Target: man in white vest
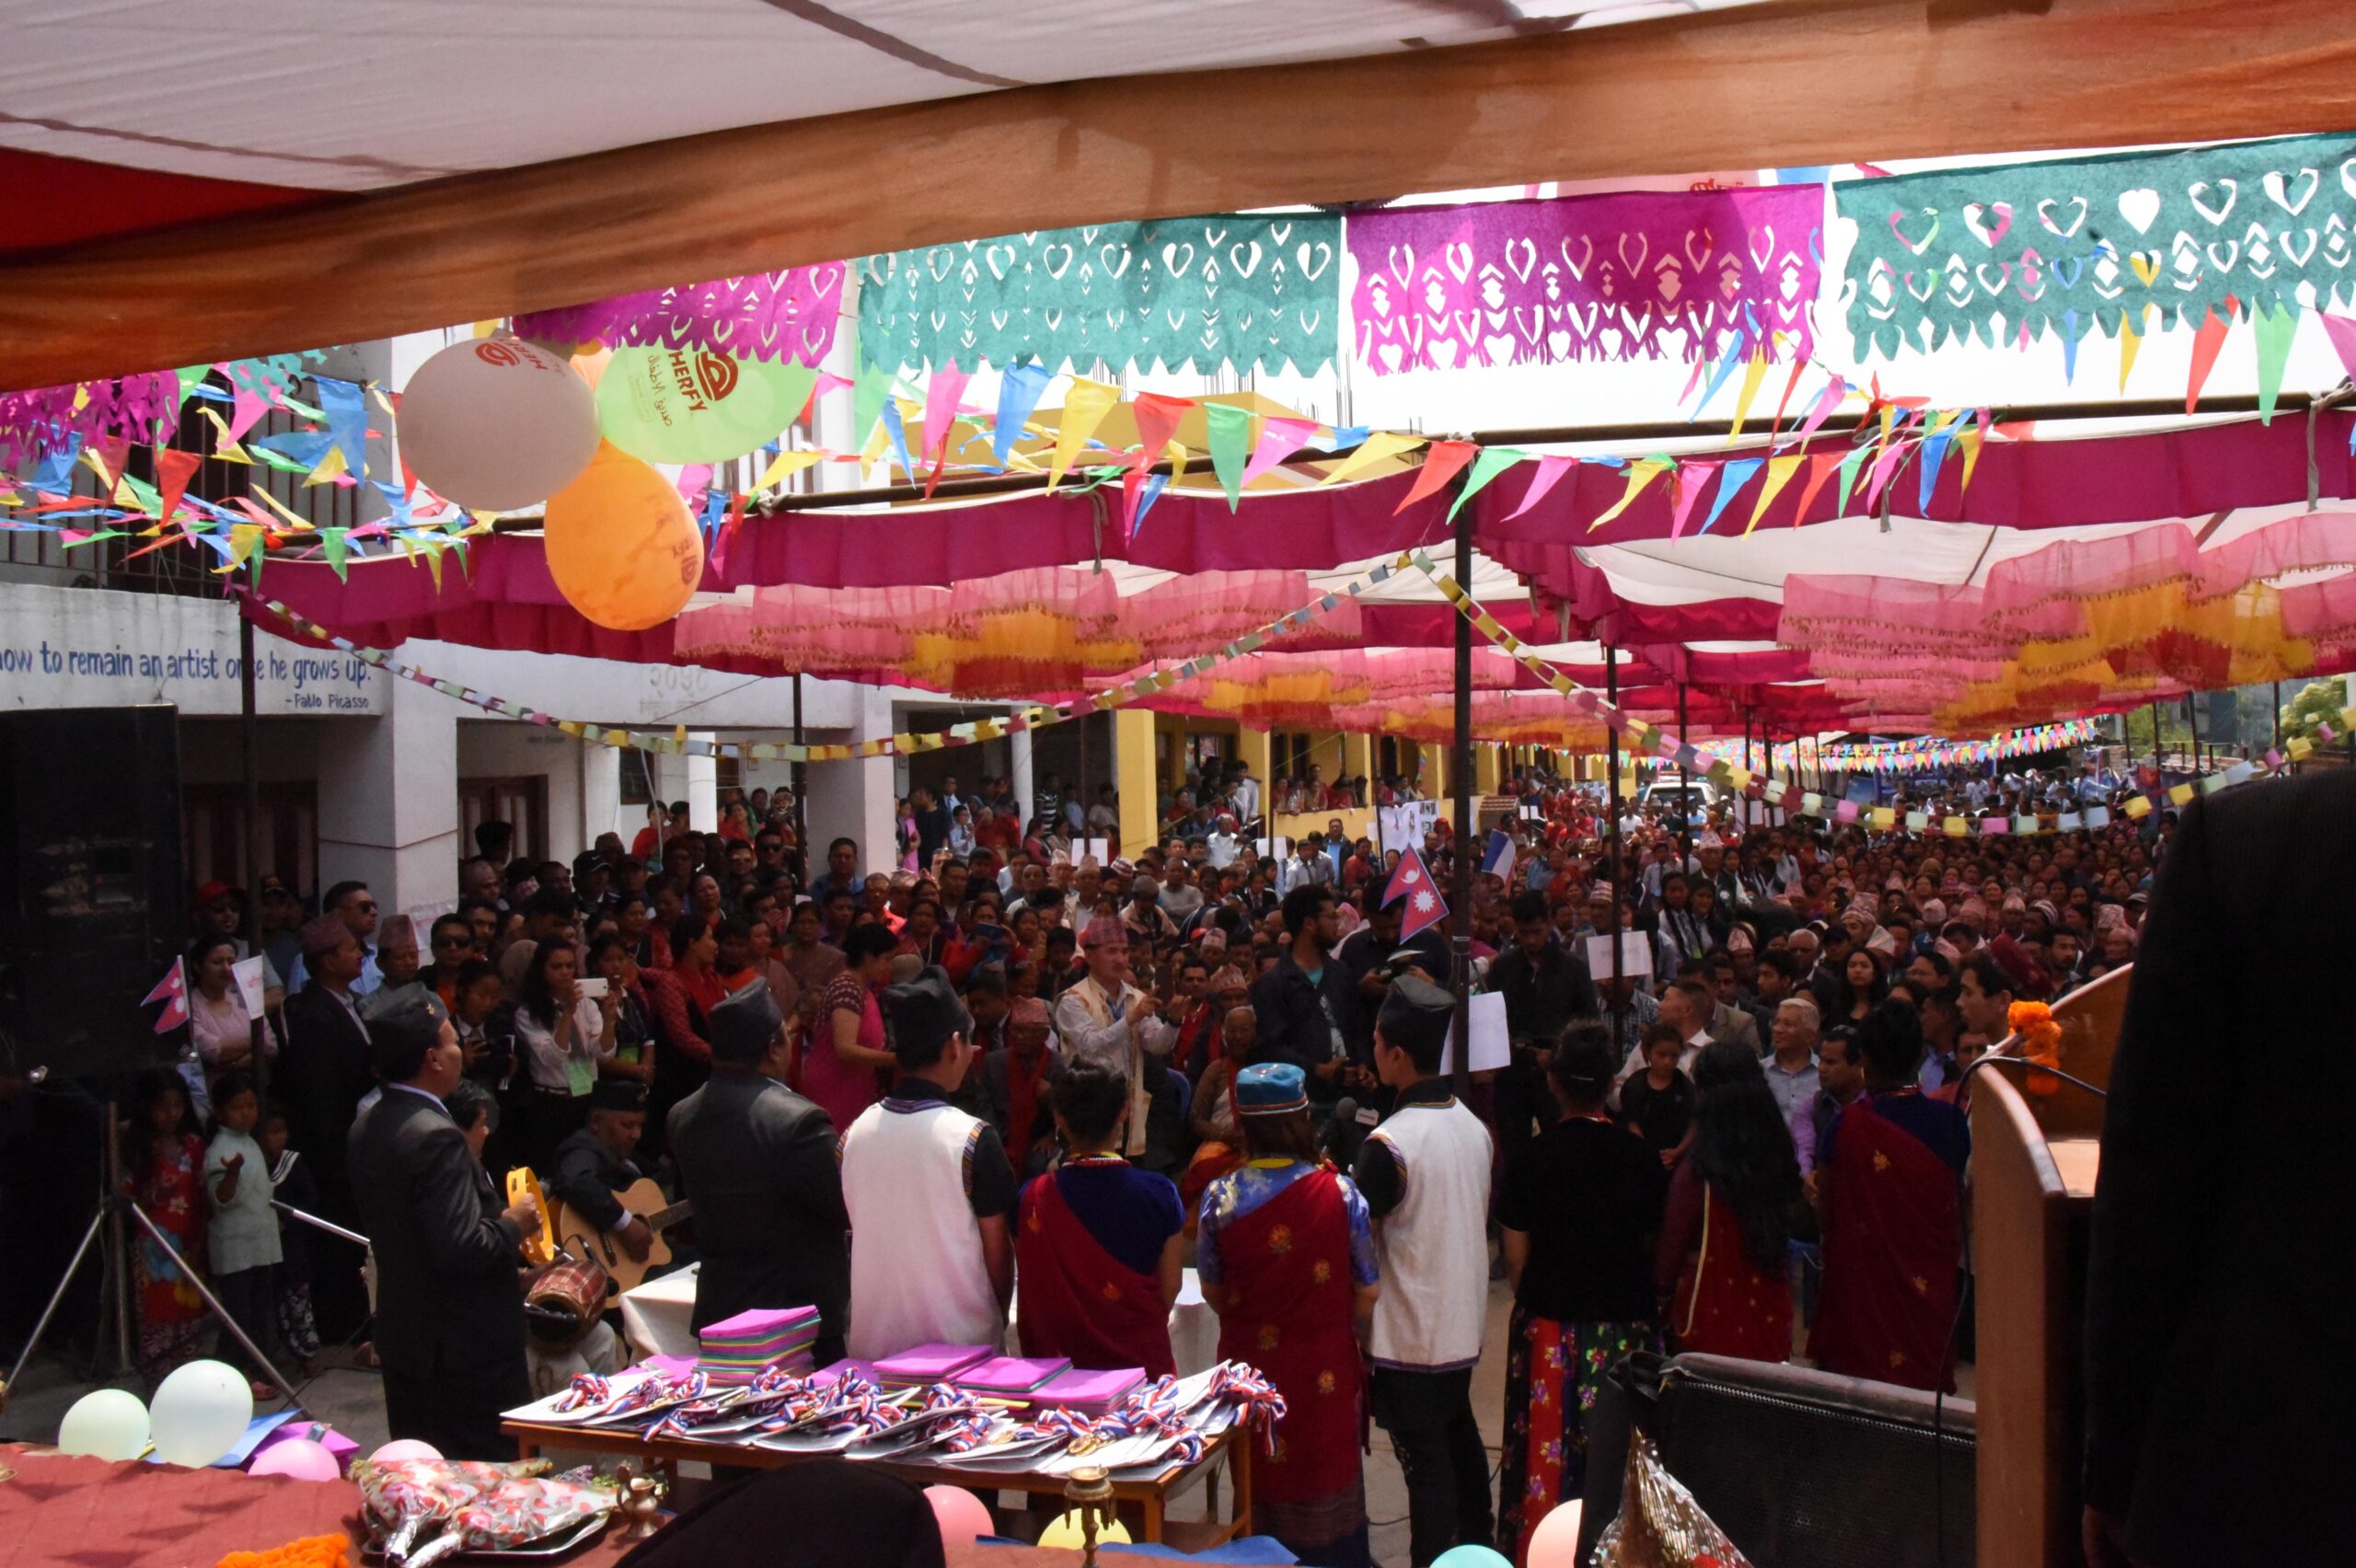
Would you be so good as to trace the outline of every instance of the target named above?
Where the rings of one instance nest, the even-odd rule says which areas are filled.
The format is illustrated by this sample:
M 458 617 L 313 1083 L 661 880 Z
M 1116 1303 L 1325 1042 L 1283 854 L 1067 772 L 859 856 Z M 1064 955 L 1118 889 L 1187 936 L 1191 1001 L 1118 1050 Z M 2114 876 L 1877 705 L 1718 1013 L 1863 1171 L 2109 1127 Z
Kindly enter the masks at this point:
M 1412 974 L 1394 980 L 1378 1015 L 1374 1033 L 1374 1066 L 1381 1083 L 1396 1091 L 1396 1107 L 1362 1145 L 1353 1176 L 1372 1211 L 1384 1289 L 1375 1307 L 1369 1344 L 1372 1413 L 1392 1437 L 1409 1496 L 1412 1562 L 1422 1568 L 1456 1545 L 1493 1545 L 1494 1527 L 1485 1454 L 1470 1398 L 1471 1377 L 1482 1351 L 1489 1274 L 1486 1230 L 1493 1156 L 1489 1132 L 1482 1120 L 1458 1100 L 1440 1070 L 1455 1012 L 1452 995 Z
M 891 1094 L 860 1114 L 841 1140 L 843 1194 L 851 1223 L 849 1355 L 872 1361 L 930 1343 L 997 1345 L 1001 1339 L 1014 1267 L 1010 1216 L 1018 1196 L 1017 1185 L 996 1128 L 949 1103 L 951 1087 L 963 1082 L 975 1054 L 969 1017 L 944 971 L 934 965 L 882 995 L 899 1076 Z

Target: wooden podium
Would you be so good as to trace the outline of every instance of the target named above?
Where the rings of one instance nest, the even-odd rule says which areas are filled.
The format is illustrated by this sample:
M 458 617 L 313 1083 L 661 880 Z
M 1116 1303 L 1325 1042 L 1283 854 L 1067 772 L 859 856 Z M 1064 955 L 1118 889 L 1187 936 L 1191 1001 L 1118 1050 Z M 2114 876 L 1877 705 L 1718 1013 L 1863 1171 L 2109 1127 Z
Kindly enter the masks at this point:
M 1970 1085 L 1970 1212 L 1977 1353 L 1977 1555 L 1985 1568 L 2074 1568 L 2083 1562 L 2079 1542 L 2083 1395 L 2079 1366 L 2086 1261 L 2085 1239 L 2098 1162 L 2103 1102 L 2096 1094 L 2054 1078 L 2052 1093 L 2025 1092 L 2024 1085 L 2045 1076 L 2022 1067 L 1993 1066 L 1974 1073 Z M 2056 1003 L 2054 1015 L 2063 1027 L 2060 1067 L 2096 1087 L 2106 1086 L 2131 978 L 2131 966 L 2112 972 Z

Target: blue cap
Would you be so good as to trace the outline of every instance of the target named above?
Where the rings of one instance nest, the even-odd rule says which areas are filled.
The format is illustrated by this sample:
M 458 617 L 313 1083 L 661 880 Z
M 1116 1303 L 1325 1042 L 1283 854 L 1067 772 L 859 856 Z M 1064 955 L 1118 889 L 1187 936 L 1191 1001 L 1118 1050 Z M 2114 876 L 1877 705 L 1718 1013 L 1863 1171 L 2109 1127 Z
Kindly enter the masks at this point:
M 1306 1076 L 1299 1066 L 1286 1063 L 1270 1063 L 1250 1066 L 1238 1072 L 1235 1081 L 1235 1102 L 1240 1115 L 1279 1114 L 1306 1109 L 1308 1102 L 1305 1090 Z

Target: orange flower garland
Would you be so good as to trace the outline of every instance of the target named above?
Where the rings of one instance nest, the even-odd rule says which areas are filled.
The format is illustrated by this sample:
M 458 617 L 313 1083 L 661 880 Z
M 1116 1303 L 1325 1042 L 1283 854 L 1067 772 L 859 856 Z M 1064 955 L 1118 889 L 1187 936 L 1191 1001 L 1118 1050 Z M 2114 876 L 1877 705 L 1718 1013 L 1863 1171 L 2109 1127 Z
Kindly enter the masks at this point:
M 230 1553 L 220 1560 L 215 1568 L 346 1568 L 349 1559 L 349 1540 L 340 1534 L 300 1539 L 264 1551 L 238 1551 Z
M 2049 1005 L 2038 1000 L 2011 1003 L 2007 1015 L 2008 1028 L 2024 1040 L 2024 1058 L 2034 1065 L 2059 1069 L 2062 1027 L 2054 1018 Z M 2048 1072 L 2031 1072 L 2025 1075 L 2028 1093 L 2049 1097 L 2058 1091 L 2062 1080 Z

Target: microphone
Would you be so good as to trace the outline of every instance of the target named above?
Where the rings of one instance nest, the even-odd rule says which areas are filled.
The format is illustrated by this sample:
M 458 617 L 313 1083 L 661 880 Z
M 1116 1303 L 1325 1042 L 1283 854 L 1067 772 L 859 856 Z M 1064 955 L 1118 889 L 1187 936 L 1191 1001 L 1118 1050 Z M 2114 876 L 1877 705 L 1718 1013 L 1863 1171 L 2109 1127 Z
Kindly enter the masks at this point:
M 1334 1159 L 1336 1165 L 1346 1170 L 1353 1164 L 1365 1133 L 1358 1121 L 1359 1108 L 1354 1098 L 1345 1095 L 1336 1104 L 1318 1140 L 1320 1152 Z

